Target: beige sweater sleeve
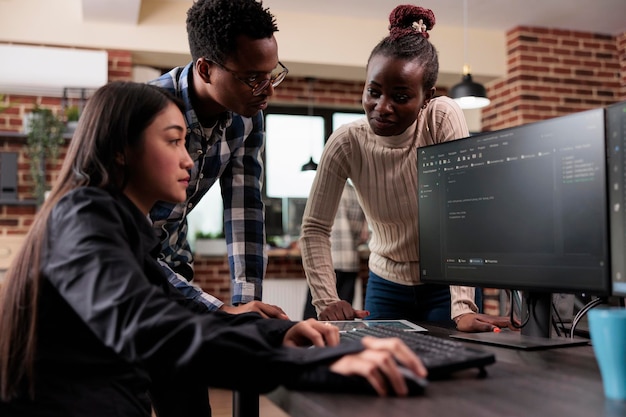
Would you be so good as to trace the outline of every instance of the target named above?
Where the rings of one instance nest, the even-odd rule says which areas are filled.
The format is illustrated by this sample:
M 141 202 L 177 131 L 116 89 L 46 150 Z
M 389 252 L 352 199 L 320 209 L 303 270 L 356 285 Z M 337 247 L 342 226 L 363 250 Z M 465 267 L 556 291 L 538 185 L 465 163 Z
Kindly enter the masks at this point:
M 478 309 L 475 303 L 475 287 L 455 286 L 450 286 L 451 300 L 451 318 L 453 319 L 461 315 L 468 313 L 476 313 Z
M 311 291 L 313 304 L 316 308 L 318 314 L 328 305 L 339 300 L 336 288 L 336 280 L 331 253 L 330 234 L 343 190 L 348 176 L 346 169 L 345 157 L 346 151 L 340 136 L 348 134 L 346 130 L 338 128 L 329 139 L 324 149 L 303 215 L 299 244 L 301 249 L 303 265 L 308 284 Z

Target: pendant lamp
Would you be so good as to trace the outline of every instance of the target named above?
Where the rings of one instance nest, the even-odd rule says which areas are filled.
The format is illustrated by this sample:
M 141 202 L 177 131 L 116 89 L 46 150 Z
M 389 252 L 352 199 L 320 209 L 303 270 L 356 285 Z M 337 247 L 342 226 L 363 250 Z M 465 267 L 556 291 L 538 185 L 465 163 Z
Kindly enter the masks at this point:
M 313 92 L 313 84 L 315 81 L 315 79 L 311 77 L 307 77 L 308 89 L 308 94 L 309 98 L 308 103 L 308 116 L 313 116 L 313 103 L 312 105 L 314 99 L 312 94 Z M 312 155 L 309 161 L 301 167 L 301 171 L 317 171 L 318 164 L 314 161 Z M 311 142 L 311 148 L 313 148 L 313 144 Z
M 471 71 L 470 67 L 467 63 L 468 48 L 467 47 L 467 41 L 468 11 L 467 0 L 464 0 L 464 12 L 463 16 L 464 24 L 464 52 L 465 64 L 463 70 L 463 77 L 461 82 L 453 86 L 448 94 L 456 101 L 462 109 L 477 109 L 487 106 L 490 102 L 487 96 L 485 87 L 481 84 L 474 82 L 471 75 Z
M 301 171 L 316 171 L 318 166 L 318 164 L 314 162 L 313 158 L 311 156 L 310 160 L 301 167 Z

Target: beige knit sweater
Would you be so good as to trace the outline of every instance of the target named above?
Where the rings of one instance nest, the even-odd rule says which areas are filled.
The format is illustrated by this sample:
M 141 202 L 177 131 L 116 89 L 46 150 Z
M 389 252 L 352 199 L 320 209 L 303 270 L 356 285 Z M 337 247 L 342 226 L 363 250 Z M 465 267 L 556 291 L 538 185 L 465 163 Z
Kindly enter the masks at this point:
M 402 285 L 415 285 L 420 283 L 418 236 L 417 151 L 419 147 L 469 136 L 463 113 L 456 103 L 448 97 L 439 97 L 430 101 L 427 107 L 421 111 L 417 121 L 399 136 L 383 137 L 375 135 L 364 118 L 341 127 L 332 134 L 325 147 L 307 203 L 303 217 L 300 244 L 305 272 L 318 313 L 331 303 L 339 300 L 336 290 L 334 269 L 332 263 L 329 236 L 342 192 L 347 178 L 352 180 L 371 230 L 369 269 L 378 276 Z M 452 309 L 451 317 L 477 310 L 474 301 L 474 287 L 451 286 Z

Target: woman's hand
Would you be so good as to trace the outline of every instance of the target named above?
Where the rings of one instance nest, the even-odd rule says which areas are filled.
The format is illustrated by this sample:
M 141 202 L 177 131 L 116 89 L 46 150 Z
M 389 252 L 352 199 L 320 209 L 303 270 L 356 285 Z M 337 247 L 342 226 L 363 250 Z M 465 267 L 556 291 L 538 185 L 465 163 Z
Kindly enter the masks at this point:
M 223 305 L 221 308 L 222 311 L 232 314 L 240 314 L 250 312 L 256 312 L 260 314 L 263 318 L 276 318 L 285 320 L 289 319 L 285 312 L 281 308 L 277 306 L 264 303 L 260 301 L 252 301 L 245 304 L 242 304 L 238 306 L 229 306 Z
M 293 347 L 315 346 L 319 347 L 328 346 L 335 346 L 339 344 L 339 331 L 337 327 L 330 324 L 318 321 L 314 319 L 307 319 L 296 324 L 287 331 L 283 340 L 283 345 Z
M 352 320 L 357 318 L 361 319 L 369 316 L 369 312 L 364 310 L 357 310 L 353 309 L 352 305 L 346 301 L 341 300 L 328 305 L 319 315 L 319 319 L 329 321 L 348 320 Z
M 486 315 L 488 314 L 468 313 L 455 318 L 456 326 L 459 331 L 470 332 L 490 332 L 502 328 L 509 328 L 512 330 L 520 330 L 511 324 L 509 317 Z
M 330 368 L 333 372 L 344 375 L 358 375 L 364 377 L 372 386 L 381 397 L 392 393 L 387 391 L 390 387 L 397 396 L 406 396 L 409 392 L 404 378 L 397 365 L 400 364 L 420 377 L 426 377 L 427 371 L 418 357 L 399 338 L 383 338 L 363 337 L 362 342 L 366 349 L 360 353 L 347 355 L 333 363 Z

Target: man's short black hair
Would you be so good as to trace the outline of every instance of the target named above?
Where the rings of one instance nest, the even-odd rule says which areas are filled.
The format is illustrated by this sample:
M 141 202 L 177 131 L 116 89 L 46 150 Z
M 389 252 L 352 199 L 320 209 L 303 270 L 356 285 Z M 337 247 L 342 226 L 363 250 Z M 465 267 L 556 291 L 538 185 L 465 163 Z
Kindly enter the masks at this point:
M 274 16 L 259 2 L 255 0 L 197 0 L 187 12 L 187 29 L 190 51 L 194 61 L 202 57 L 221 64 L 235 52 L 237 36 L 243 35 L 256 39 L 270 38 L 278 30 Z

